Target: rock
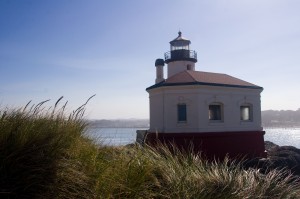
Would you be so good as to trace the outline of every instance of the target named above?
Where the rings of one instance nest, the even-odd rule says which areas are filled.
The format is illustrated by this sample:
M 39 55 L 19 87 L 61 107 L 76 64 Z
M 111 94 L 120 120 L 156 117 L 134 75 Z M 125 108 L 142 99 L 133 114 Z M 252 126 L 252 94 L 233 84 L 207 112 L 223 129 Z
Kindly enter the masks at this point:
M 278 145 L 274 144 L 274 143 L 269 141 L 265 141 L 265 149 L 268 151 L 273 150 L 275 148 L 280 147 Z
M 283 168 L 288 169 L 294 174 L 300 176 L 300 149 L 295 148 L 297 147 L 289 146 L 281 146 L 283 147 L 278 147 L 274 148 L 268 152 L 269 166 L 273 168 Z
M 267 157 L 268 158 L 247 160 L 244 165 L 247 168 L 252 167 L 260 169 L 263 173 L 265 173 L 271 170 L 276 169 L 281 170 L 281 169 L 290 171 L 291 173 L 300 177 L 300 149 L 297 148 L 292 146 L 279 146 L 271 142 L 267 141 L 265 143 L 265 147 L 268 153 Z

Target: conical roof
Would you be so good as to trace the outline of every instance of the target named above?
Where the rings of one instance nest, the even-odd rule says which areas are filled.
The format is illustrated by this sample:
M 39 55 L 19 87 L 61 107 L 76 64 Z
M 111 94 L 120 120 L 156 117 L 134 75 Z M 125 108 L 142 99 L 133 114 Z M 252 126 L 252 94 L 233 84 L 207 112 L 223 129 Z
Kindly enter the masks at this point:
M 180 30 L 178 33 L 178 38 L 177 36 L 174 40 L 170 41 L 170 44 L 173 46 L 181 45 L 180 46 L 184 44 L 184 45 L 188 45 L 192 42 L 191 41 L 187 39 L 182 36 L 182 32 Z

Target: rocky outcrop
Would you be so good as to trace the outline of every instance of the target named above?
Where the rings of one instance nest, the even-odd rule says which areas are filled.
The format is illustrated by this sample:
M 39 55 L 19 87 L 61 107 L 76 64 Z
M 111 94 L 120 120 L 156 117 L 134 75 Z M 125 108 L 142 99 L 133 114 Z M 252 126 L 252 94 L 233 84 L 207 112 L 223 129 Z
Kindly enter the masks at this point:
M 279 146 L 269 141 L 265 141 L 265 147 L 268 153 L 267 158 L 259 159 L 253 159 L 245 162 L 245 166 L 248 167 L 252 167 L 259 168 L 263 173 L 267 173 L 269 171 L 274 169 L 283 170 L 288 170 L 294 175 L 300 176 L 300 149 L 297 148 L 292 146 Z

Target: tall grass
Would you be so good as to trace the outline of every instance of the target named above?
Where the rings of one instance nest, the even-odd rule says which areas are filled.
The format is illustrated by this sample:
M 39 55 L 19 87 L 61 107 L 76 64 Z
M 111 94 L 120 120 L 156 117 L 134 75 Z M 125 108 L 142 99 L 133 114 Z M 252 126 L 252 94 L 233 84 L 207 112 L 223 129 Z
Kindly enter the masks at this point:
M 138 145 L 122 147 L 113 147 L 99 146 L 84 136 L 88 125 L 83 118 L 86 103 L 68 115 L 65 110 L 66 103 L 60 106 L 61 97 L 52 108 L 46 108 L 46 101 L 35 105 L 29 105 L 19 109 L 0 109 L 0 198 L 300 198 L 300 189 L 299 180 L 284 171 L 274 170 L 265 175 L 254 169 L 243 169 L 240 163 L 227 160 L 220 162 L 210 162 L 203 160 L 199 154 L 179 151 L 176 147 L 170 149 L 162 145 L 158 149 L 147 146 L 142 147 Z
M 224 198 L 300 198 L 300 190 L 299 181 L 294 177 L 283 171 L 274 170 L 265 175 L 254 169 L 243 170 L 240 163 L 231 162 L 227 159 L 222 162 L 212 162 L 204 161 L 198 154 L 185 153 L 174 148 L 170 151 L 167 147 L 161 146 L 159 151 L 156 149 L 148 147 L 142 149 L 137 146 L 129 151 L 124 149 L 118 156 L 117 163 L 113 163 L 114 167 L 109 167 L 106 171 L 109 181 L 104 182 L 107 189 L 103 187 L 107 192 L 104 198 L 203 198 L 207 199 Z
M 14 198 L 32 198 L 40 196 L 52 191 L 55 184 L 58 183 L 57 180 L 62 171 L 72 173 L 71 168 L 75 166 L 69 157 L 71 153 L 70 149 L 79 142 L 88 141 L 82 138 L 82 134 L 87 124 L 81 119 L 85 108 L 81 107 L 67 116 L 64 114 L 65 110 L 66 104 L 60 107 L 57 106 L 61 98 L 56 102 L 54 107 L 47 110 L 44 105 L 47 101 L 31 106 L 29 102 L 24 108 L 14 109 L 2 109 L 0 112 L 0 193 L 3 197 Z

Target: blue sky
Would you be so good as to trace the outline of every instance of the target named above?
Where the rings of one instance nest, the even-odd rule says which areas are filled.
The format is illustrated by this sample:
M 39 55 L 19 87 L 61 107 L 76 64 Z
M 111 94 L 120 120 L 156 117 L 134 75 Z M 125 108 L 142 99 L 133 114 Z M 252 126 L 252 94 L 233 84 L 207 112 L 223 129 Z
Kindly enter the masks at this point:
M 262 110 L 274 109 L 279 110 L 297 110 L 300 106 L 300 24 L 300 1 L 296 0 L 146 0 L 109 1 L 84 0 L 26 0 L 20 1 L 0 0 L 0 107 L 19 107 L 31 100 L 35 103 L 49 99 L 48 106 L 53 105 L 60 96 L 69 101 L 69 110 L 74 109 L 81 105 L 92 95 L 97 94 L 88 104 L 86 113 L 88 118 L 100 119 L 133 118 L 148 118 L 148 95 L 145 88 L 154 84 L 155 78 L 154 59 L 161 58 L 169 49 L 169 42 L 176 37 L 179 28 L 184 36 L 192 41 L 191 48 L 199 53 L 196 70 L 212 72 L 225 73 L 264 87 L 262 94 Z

